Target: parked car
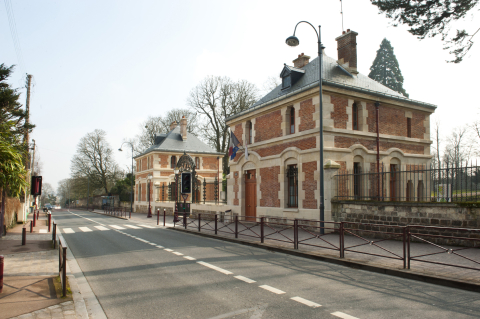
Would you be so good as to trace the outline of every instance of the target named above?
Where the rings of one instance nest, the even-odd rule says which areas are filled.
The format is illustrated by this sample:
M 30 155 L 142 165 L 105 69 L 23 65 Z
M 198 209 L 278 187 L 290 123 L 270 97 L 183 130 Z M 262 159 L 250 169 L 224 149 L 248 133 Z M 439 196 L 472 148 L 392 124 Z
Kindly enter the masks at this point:
M 43 208 L 44 213 L 45 212 L 48 212 L 50 209 L 50 212 L 53 208 L 54 207 L 50 204 L 45 204 Z

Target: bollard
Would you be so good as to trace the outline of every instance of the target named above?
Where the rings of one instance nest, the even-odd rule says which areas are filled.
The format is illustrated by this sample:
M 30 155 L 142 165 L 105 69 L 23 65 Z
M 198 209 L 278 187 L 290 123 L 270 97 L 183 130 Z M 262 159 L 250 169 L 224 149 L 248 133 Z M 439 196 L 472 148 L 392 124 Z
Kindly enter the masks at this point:
M 36 218 L 35 209 L 33 212 L 33 227 L 37 226 L 36 225 Z
M 187 229 L 186 212 L 185 214 L 184 212 L 183 218 L 184 228 Z
M 54 221 L 53 223 L 53 227 L 52 238 L 54 246 L 54 250 L 56 247 L 56 227 L 57 225 Z
M 165 226 L 166 222 L 166 211 L 164 208 L 163 222 L 163 226 Z
M 39 218 L 39 210 L 37 210 L 37 221 Z
M 238 238 L 238 215 L 235 215 L 235 238 Z
M 34 232 L 33 231 L 33 221 L 31 221 L 30 226 L 30 233 Z
M 51 214 L 48 214 L 48 232 L 52 231 L 51 230 Z
M 215 235 L 217 235 L 218 221 L 218 217 L 216 213 L 215 215 Z
M 0 293 L 4 292 L 3 291 L 3 281 L 4 265 L 4 256 L 0 255 Z
M 198 231 L 201 232 L 201 214 L 198 214 Z
M 157 225 L 159 225 L 160 211 L 158 207 L 157 212 Z
M 264 217 L 259 218 L 261 219 L 260 230 L 261 243 L 264 243 Z
M 26 227 L 22 228 L 22 245 L 26 245 L 26 228 L 24 228 Z

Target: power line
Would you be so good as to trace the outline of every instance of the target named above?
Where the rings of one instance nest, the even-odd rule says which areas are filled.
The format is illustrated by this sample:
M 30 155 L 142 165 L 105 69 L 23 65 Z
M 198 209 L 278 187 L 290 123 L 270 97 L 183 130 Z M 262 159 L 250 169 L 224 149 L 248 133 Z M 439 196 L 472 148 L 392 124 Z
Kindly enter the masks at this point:
M 20 43 L 17 31 L 15 18 L 14 16 L 13 7 L 10 1 L 11 0 L 4 0 L 4 3 L 6 8 L 7 16 L 9 21 L 9 25 L 13 42 L 14 43 L 14 47 L 17 57 L 18 63 L 22 71 L 22 74 L 25 74 L 25 64 L 23 59 L 23 55 L 21 49 Z

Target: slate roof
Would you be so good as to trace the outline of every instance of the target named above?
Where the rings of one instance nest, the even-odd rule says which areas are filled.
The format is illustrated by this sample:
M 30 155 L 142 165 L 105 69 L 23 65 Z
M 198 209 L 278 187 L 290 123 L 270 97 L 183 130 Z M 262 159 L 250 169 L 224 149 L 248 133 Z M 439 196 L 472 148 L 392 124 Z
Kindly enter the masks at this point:
M 334 86 L 379 96 L 406 101 L 429 108 L 436 109 L 435 105 L 406 98 L 401 94 L 391 89 L 360 73 L 356 74 L 351 74 L 334 59 L 323 54 L 322 84 L 325 86 Z M 287 96 L 290 96 L 318 86 L 319 78 L 319 58 L 317 57 L 300 70 L 305 70 L 305 74 L 295 83 L 288 89 L 282 90 L 281 84 L 258 101 L 247 110 L 243 111 L 232 116 L 226 120 L 230 120 L 239 116 L 277 101 Z M 297 69 L 293 67 L 287 66 L 291 69 Z
M 146 150 L 135 158 L 142 156 L 146 154 L 154 151 L 167 152 L 177 152 L 196 153 L 216 155 L 224 155 L 224 153 L 217 152 L 210 147 L 199 139 L 193 134 L 187 133 L 187 138 L 185 142 L 182 139 L 180 131 L 180 124 L 175 129 L 165 134 L 157 134 L 155 140 L 155 145 L 153 145 Z

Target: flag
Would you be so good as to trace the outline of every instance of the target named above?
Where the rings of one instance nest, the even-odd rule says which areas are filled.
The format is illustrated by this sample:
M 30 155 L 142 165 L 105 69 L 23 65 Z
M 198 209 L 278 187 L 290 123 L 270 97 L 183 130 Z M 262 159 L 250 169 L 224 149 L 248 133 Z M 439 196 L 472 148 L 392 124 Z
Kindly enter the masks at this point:
M 248 151 L 248 147 L 246 143 L 245 148 L 245 158 L 247 161 L 249 156 Z
M 239 148 L 238 147 L 239 143 L 240 144 L 238 140 L 232 131 L 231 132 L 230 141 L 229 152 L 230 160 L 232 160 L 234 159 Z

